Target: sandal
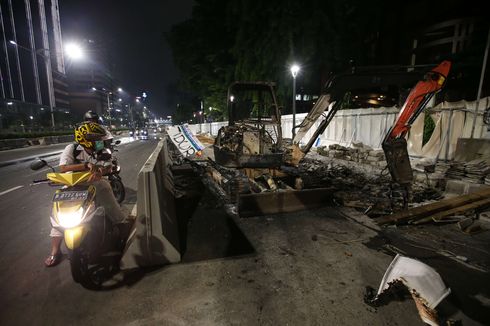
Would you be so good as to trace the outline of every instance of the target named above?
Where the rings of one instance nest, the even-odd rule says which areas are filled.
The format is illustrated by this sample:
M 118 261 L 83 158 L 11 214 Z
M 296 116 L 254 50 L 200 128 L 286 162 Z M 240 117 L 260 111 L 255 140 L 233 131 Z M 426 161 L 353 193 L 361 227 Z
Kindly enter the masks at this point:
M 62 258 L 62 254 L 60 253 L 59 253 L 55 255 L 49 255 L 44 262 L 45 266 L 47 267 L 51 267 L 55 266 L 61 262 Z

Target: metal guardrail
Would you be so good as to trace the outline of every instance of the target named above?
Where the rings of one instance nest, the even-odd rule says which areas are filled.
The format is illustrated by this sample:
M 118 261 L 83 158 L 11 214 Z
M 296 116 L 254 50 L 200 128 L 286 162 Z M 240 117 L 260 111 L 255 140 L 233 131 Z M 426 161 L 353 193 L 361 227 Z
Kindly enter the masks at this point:
M 167 145 L 167 137 L 164 137 L 157 146 L 138 174 L 137 211 L 136 227 L 129 239 L 127 249 L 121 261 L 121 268 L 125 269 L 161 265 L 180 262 L 181 258 L 178 223 L 173 190 L 173 178 L 169 167 L 171 163 Z

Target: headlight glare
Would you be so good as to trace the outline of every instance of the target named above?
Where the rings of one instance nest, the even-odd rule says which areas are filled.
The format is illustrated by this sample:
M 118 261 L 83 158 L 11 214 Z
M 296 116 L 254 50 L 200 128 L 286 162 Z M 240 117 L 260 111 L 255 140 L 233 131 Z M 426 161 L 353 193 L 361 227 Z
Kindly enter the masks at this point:
M 61 212 L 63 211 L 58 212 L 58 220 L 60 225 L 65 228 L 71 228 L 77 226 L 82 222 L 84 210 L 81 206 L 78 210 L 71 212 Z

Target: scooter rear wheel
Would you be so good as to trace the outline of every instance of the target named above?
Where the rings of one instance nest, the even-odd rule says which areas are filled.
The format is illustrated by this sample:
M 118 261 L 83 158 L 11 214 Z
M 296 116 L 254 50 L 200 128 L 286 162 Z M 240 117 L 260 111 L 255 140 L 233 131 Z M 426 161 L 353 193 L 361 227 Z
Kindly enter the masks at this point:
M 123 184 L 121 180 L 117 178 L 112 178 L 110 181 L 111 187 L 113 191 L 115 197 L 118 203 L 122 203 L 124 201 L 125 197 L 125 189 Z

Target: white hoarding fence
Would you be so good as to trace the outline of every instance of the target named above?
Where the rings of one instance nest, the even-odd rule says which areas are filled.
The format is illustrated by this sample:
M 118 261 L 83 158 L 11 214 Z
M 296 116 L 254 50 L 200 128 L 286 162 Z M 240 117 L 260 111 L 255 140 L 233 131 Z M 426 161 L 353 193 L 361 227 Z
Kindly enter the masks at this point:
M 422 147 L 424 120 L 425 115 L 423 113 L 415 120 L 408 137 L 408 148 L 410 155 L 424 157 L 428 157 L 444 159 L 453 159 L 457 138 L 470 138 L 472 129 L 476 102 L 459 101 L 461 102 L 444 102 L 429 110 L 436 124 L 432 138 Z M 382 140 L 396 120 L 400 109 L 396 107 L 380 108 L 367 108 L 343 110 L 338 111 L 325 131 L 315 142 L 314 146 L 327 146 L 334 143 L 349 146 L 354 142 L 360 142 L 375 149 L 381 149 Z M 490 107 L 490 97 L 480 99 L 474 134 L 474 138 L 485 138 L 487 129 L 483 122 L 482 116 L 486 108 Z M 189 129 L 195 134 L 206 133 L 216 136 L 219 129 L 227 124 L 227 121 L 202 124 L 190 125 Z M 285 115 L 281 117 L 283 138 L 292 138 L 292 115 Z M 306 144 L 325 117 L 320 117 L 302 140 L 301 144 Z M 307 113 L 296 114 L 296 125 L 299 125 Z

